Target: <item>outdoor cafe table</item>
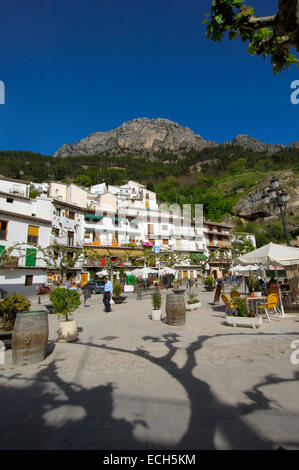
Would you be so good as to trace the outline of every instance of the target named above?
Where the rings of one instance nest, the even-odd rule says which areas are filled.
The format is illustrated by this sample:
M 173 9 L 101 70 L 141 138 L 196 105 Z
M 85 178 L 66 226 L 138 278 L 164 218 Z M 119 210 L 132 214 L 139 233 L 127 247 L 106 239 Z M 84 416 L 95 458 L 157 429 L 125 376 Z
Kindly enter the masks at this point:
M 248 297 L 244 297 L 248 306 L 250 306 L 251 305 L 256 315 L 258 312 L 258 301 L 263 301 L 260 303 L 264 304 L 266 302 L 267 298 L 267 296 L 259 296 L 255 297 L 247 296 Z

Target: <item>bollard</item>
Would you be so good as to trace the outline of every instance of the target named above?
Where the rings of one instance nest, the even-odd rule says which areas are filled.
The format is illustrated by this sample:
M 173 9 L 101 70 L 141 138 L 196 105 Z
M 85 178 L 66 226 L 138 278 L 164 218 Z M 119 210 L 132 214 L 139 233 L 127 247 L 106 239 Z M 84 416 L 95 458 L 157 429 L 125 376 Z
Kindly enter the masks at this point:
M 41 304 L 41 299 L 39 294 L 38 297 L 38 304 Z

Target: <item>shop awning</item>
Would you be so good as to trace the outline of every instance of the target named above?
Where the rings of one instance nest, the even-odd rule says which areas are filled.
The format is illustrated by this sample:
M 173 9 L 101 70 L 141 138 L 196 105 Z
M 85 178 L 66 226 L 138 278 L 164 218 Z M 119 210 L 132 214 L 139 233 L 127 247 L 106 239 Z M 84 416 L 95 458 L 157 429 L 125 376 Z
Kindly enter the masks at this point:
M 140 249 L 136 249 L 113 248 L 108 247 L 106 248 L 98 248 L 97 246 L 94 246 L 86 248 L 86 252 L 88 256 L 88 253 L 93 251 L 97 253 L 98 255 L 107 256 L 124 256 L 124 255 L 129 257 L 142 256 L 144 255 L 144 251 Z
M 86 249 L 86 251 L 87 255 L 93 251 L 100 255 L 101 255 L 105 256 L 110 254 L 106 248 L 97 248 L 96 246 L 94 247 L 92 248 L 94 249 L 88 248 L 90 249 Z
M 142 250 L 137 250 L 131 249 L 133 250 L 127 250 L 128 255 L 131 256 L 142 256 L 144 255 L 144 251 Z
M 85 220 L 90 219 L 98 220 L 102 220 L 103 218 L 103 216 L 90 214 L 85 214 Z
M 126 250 L 124 249 L 118 249 L 108 248 L 107 251 L 108 251 L 110 255 L 116 256 L 120 256 L 124 255 L 127 256 L 128 254 Z

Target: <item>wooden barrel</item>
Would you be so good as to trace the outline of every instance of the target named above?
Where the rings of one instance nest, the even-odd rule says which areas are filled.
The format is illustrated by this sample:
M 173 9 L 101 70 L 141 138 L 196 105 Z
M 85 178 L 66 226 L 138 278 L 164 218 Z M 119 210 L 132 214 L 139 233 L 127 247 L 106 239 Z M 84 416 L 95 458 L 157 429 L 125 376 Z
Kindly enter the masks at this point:
M 184 298 L 183 294 L 166 294 L 166 306 L 167 324 L 177 326 L 185 324 L 186 314 L 186 310 Z
M 12 359 L 14 364 L 19 365 L 34 364 L 42 361 L 46 355 L 46 348 L 48 340 L 48 335 L 49 331 L 48 324 L 48 311 L 29 311 L 27 312 L 19 312 L 16 317 L 15 323 L 12 335 Z

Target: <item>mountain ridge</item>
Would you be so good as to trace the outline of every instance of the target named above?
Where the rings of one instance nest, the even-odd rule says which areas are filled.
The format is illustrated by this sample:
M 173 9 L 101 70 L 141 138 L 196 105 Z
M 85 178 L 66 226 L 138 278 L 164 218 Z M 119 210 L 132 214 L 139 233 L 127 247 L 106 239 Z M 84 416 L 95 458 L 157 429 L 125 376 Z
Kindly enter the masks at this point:
M 53 156 L 58 157 L 89 155 L 93 155 L 99 153 L 115 151 L 117 152 L 126 151 L 130 152 L 139 151 L 145 151 L 155 153 L 159 151 L 178 152 L 178 153 L 193 150 L 201 150 L 208 147 L 215 147 L 221 145 L 214 141 L 206 140 L 200 135 L 195 133 L 188 127 L 184 127 L 173 121 L 162 118 L 157 118 L 151 119 L 143 117 L 131 120 L 112 130 L 95 132 L 73 144 L 66 143 L 55 152 Z M 299 142 L 293 142 L 289 145 L 265 143 L 257 139 L 245 134 L 239 134 L 230 142 L 225 142 L 225 144 L 232 145 L 237 145 L 257 151 L 269 153 L 275 153 L 287 148 L 299 148 Z

